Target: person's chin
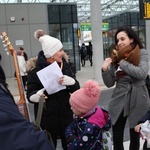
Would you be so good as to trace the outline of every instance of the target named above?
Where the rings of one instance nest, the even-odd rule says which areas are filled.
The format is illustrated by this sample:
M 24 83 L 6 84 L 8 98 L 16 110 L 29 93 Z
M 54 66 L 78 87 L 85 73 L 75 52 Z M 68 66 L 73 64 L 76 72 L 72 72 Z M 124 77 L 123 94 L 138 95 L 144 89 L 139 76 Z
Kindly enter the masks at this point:
M 61 63 L 62 61 L 62 59 L 60 59 L 56 62 Z
M 126 46 L 121 46 L 123 47 L 119 47 L 119 49 L 122 49 Z

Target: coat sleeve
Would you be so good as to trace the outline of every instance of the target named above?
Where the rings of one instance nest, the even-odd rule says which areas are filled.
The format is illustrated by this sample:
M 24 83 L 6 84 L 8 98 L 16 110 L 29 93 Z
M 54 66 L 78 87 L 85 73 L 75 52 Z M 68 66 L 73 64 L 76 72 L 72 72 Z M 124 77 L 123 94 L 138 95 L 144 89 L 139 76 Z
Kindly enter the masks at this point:
M 143 123 L 148 120 L 150 120 L 150 110 L 148 111 L 147 112 L 139 121 L 138 124 Z
M 27 88 L 27 93 L 26 94 L 29 101 L 29 102 L 34 103 L 32 102 L 31 102 L 29 98 L 39 90 L 43 88 L 43 87 L 36 73 L 38 71 L 36 68 L 32 70 L 33 71 L 28 72 L 27 77 L 28 75 Z
M 75 79 L 73 80 L 75 80 L 75 84 L 70 86 L 67 86 L 68 91 L 71 93 L 72 93 L 79 89 L 80 87 L 80 86 L 79 82 Z
M 140 52 L 140 62 L 138 66 L 134 66 L 134 65 L 124 60 L 122 60 L 120 64 L 120 68 L 130 76 L 140 80 L 144 80 L 147 76 L 149 68 L 148 59 L 148 55 L 147 50 L 143 49 L 141 49 Z
M 70 86 L 66 86 L 70 94 L 71 93 L 72 93 L 80 88 L 80 85 L 77 79 L 75 79 L 74 73 L 73 73 L 69 64 L 70 63 L 67 63 L 63 58 L 63 63 L 64 63 L 62 72 L 63 72 L 64 75 L 67 75 L 73 78 L 74 78 L 75 82 L 75 84 Z
M 104 83 L 107 87 L 111 87 L 115 85 L 116 80 L 115 71 L 115 65 L 111 64 L 107 71 L 103 72 L 102 70 L 102 76 Z
M 45 131 L 36 131 L 32 123 L 31 123 L 25 119 L 19 111 L 17 106 L 14 102 L 10 93 L 5 90 L 7 88 L 0 86 L 0 102 L 1 100 L 0 107 L 0 137 L 4 137 L 0 139 L 0 145 L 1 149 L 13 150 L 17 150 L 21 149 L 26 150 L 53 150 L 53 148 L 50 142 L 47 138 L 44 132 Z

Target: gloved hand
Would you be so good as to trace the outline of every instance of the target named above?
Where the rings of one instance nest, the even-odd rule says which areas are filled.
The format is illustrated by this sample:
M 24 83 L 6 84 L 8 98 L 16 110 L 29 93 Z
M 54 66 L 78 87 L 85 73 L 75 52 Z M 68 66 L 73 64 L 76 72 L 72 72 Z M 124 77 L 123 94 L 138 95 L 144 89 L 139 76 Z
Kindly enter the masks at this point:
M 66 75 L 63 75 L 63 78 L 62 85 L 69 86 L 70 85 L 74 85 L 75 84 L 75 80 L 73 78 Z
M 29 99 L 31 100 L 29 101 L 35 102 L 39 102 L 40 97 L 41 97 L 45 90 L 44 88 L 38 91 L 34 94 L 32 96 L 31 95 Z

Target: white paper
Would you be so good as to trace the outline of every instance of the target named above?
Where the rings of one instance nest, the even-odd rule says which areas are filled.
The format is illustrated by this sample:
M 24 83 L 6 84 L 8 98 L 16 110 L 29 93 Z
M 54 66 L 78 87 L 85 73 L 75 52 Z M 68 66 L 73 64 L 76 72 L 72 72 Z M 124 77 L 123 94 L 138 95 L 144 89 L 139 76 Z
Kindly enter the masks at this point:
M 48 94 L 52 94 L 57 92 L 61 90 L 66 88 L 66 86 L 62 85 L 61 85 L 58 83 L 60 78 L 61 77 L 63 76 L 62 72 L 60 68 L 56 62 L 55 60 L 55 62 L 43 69 L 37 72 L 37 74 L 42 84 L 46 90 Z

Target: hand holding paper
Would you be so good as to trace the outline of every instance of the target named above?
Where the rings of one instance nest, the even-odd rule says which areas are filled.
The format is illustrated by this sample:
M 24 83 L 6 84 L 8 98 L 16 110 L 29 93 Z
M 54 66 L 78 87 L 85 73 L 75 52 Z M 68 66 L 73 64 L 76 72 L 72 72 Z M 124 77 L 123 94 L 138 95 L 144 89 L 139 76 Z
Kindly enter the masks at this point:
M 73 78 L 66 75 L 63 75 L 62 81 L 62 85 L 66 85 L 66 86 L 70 85 L 74 85 L 75 84 L 75 80 Z
M 66 86 L 59 84 L 59 81 L 60 79 L 63 75 L 60 68 L 56 62 L 53 63 L 47 67 L 37 72 L 37 74 L 42 84 L 46 90 L 48 94 L 52 94 L 57 92 L 61 90 L 66 88 Z

